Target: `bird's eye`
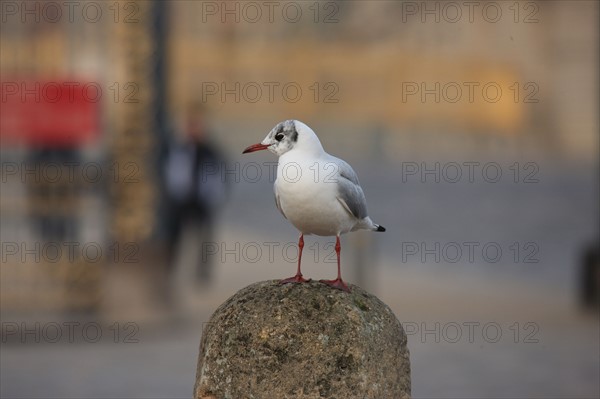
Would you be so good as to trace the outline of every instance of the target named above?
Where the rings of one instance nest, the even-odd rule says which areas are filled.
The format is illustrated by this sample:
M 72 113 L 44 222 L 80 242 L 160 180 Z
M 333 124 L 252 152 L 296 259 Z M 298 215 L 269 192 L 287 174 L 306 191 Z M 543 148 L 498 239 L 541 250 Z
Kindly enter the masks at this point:
M 283 139 L 284 135 L 280 133 L 276 135 L 275 138 L 277 141 L 281 141 Z

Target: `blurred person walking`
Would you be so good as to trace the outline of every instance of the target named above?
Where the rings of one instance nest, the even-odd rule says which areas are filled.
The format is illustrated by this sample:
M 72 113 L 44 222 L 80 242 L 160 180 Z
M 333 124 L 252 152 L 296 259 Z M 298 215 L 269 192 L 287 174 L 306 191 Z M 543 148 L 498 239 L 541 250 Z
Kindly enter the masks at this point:
M 205 243 L 213 241 L 215 221 L 219 209 L 227 197 L 227 187 L 222 171 L 225 166 L 225 160 L 218 148 L 210 139 L 210 134 L 206 126 L 204 109 L 198 105 L 192 105 L 187 111 L 185 116 L 184 135 L 170 145 L 165 164 L 165 176 L 169 217 L 167 250 L 169 274 L 173 275 L 180 252 L 194 251 L 195 275 L 196 281 L 200 283 L 209 283 L 212 275 L 212 261 L 204 252 Z M 185 232 L 191 234 L 194 238 L 195 245 L 185 248 Z M 183 267 L 188 268 L 184 261 Z

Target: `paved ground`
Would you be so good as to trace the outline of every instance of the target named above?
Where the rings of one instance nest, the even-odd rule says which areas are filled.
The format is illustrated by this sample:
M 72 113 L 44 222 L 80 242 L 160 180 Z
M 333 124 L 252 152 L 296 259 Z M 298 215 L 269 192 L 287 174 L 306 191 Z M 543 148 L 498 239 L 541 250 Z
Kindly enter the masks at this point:
M 391 306 L 409 333 L 414 398 L 591 398 L 600 396 L 599 341 L 598 316 L 579 312 L 576 303 L 577 256 L 583 243 L 595 237 L 598 201 L 592 174 L 546 169 L 542 179 L 535 185 L 514 185 L 510 181 L 488 185 L 426 184 L 396 180 L 391 186 L 383 168 L 359 169 L 373 218 L 388 228 L 386 234 L 345 237 L 342 250 L 348 280 L 358 281 L 354 260 L 362 256 L 366 287 Z M 291 275 L 294 270 L 294 249 L 282 250 L 286 243 L 295 241 L 296 233 L 275 210 L 269 181 L 235 186 L 233 199 L 225 213 L 219 236 L 215 280 L 209 287 L 195 287 L 185 269 L 177 274 L 178 294 L 175 309 L 167 310 L 153 297 L 154 289 L 138 270 L 113 270 L 106 280 L 107 292 L 105 311 L 101 320 L 104 336 L 98 343 L 80 342 L 69 344 L 6 343 L 1 347 L 1 398 L 183 398 L 191 395 L 202 322 L 209 318 L 211 310 L 238 289 L 254 281 Z M 454 263 L 415 256 L 403 260 L 402 243 L 468 242 L 498 242 L 507 255 L 494 264 L 483 259 Z M 305 274 L 314 278 L 334 276 L 335 264 L 329 262 L 330 240 L 307 238 L 305 251 L 313 245 L 311 256 L 305 256 Z M 538 244 L 538 263 L 515 262 L 509 246 L 514 242 Z M 114 323 L 136 322 L 138 343 L 123 343 L 123 333 L 115 344 L 110 326 Z M 270 259 L 267 243 L 279 243 Z M 357 245 L 366 247 L 362 253 L 354 252 Z M 181 263 L 190 263 L 187 251 Z M 240 249 L 226 253 L 238 243 Z

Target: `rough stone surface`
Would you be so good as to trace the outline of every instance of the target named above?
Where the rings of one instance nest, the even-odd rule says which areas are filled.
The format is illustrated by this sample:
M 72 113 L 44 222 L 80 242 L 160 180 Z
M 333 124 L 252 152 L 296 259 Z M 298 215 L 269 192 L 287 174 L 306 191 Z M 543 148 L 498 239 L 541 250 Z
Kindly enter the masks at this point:
M 340 291 L 317 282 L 281 285 L 276 281 L 266 281 L 253 284 L 241 290 L 219 307 L 204 328 L 200 349 L 194 393 L 195 398 L 237 399 L 324 398 L 348 399 L 352 398 L 395 399 L 410 397 L 410 366 L 406 335 L 401 325 L 388 306 L 359 287 L 351 285 L 351 293 Z

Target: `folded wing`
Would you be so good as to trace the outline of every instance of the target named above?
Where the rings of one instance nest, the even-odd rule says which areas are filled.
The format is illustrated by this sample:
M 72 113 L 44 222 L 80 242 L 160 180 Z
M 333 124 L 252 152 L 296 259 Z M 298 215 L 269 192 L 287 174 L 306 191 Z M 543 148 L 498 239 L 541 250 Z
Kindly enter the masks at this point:
M 344 161 L 336 158 L 336 162 L 339 167 L 339 176 L 337 182 L 338 194 L 336 198 L 344 207 L 351 214 L 358 219 L 362 219 L 367 217 L 366 199 L 363 191 L 359 183 L 358 177 L 350 165 Z

